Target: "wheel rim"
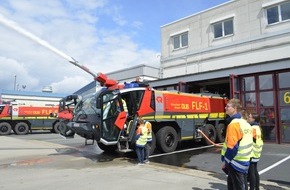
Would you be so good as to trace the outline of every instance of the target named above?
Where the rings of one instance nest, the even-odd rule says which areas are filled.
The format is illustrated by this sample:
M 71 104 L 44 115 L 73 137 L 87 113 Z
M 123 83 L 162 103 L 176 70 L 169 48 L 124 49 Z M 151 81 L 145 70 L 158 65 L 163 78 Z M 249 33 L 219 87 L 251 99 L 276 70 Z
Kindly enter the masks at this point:
M 18 130 L 19 132 L 23 132 L 26 131 L 26 126 L 20 125 L 22 126 L 19 126 Z
M 8 131 L 8 127 L 6 126 L 2 126 L 0 129 L 1 132 L 7 132 Z
M 171 147 L 174 143 L 174 136 L 172 134 L 168 134 L 166 138 L 165 139 L 165 144 L 169 147 Z

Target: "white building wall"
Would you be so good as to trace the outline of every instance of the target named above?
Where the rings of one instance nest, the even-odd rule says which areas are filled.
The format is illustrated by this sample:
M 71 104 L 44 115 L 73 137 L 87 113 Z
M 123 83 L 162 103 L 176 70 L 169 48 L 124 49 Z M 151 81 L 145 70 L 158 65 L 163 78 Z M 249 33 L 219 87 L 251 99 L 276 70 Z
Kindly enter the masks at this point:
M 191 74 L 213 70 L 238 66 L 243 65 L 259 63 L 273 60 L 286 59 L 290 59 L 290 24 L 289 20 L 284 22 L 268 25 L 265 10 L 265 8 L 276 3 L 287 2 L 284 0 L 235 0 L 221 5 L 194 15 L 192 15 L 161 27 L 161 63 L 163 78 L 186 74 Z M 218 39 L 214 39 L 212 24 L 216 22 L 221 21 L 228 18 L 233 18 L 234 22 L 234 34 L 229 36 Z M 173 50 L 172 36 L 183 33 L 188 30 L 188 47 Z

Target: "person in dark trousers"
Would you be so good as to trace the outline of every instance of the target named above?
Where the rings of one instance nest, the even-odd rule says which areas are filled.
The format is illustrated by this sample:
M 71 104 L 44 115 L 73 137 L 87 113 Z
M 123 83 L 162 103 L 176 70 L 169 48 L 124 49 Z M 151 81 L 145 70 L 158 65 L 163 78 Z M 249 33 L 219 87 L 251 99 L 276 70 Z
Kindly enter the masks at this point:
M 262 152 L 263 146 L 262 132 L 260 126 L 259 121 L 260 123 L 260 117 L 258 114 L 254 114 L 250 113 L 249 115 L 248 113 L 248 121 L 251 125 L 253 129 L 253 150 L 250 162 L 250 166 L 248 172 L 248 178 L 249 182 L 250 190 L 259 190 L 260 183 L 260 179 L 257 167 L 258 162 L 260 158 Z
M 150 163 L 149 158 L 151 149 L 152 137 L 152 124 L 148 121 L 143 121 L 145 122 L 145 126 L 147 129 L 147 143 L 145 147 L 145 163 L 148 163 L 146 164 Z
M 227 186 L 228 190 L 246 190 L 247 181 L 246 181 L 248 169 L 250 164 L 250 159 L 252 152 L 253 143 L 252 132 L 252 128 L 248 122 L 244 119 L 242 117 L 240 113 L 242 109 L 239 99 L 232 99 L 228 101 L 228 102 L 225 108 L 226 110 L 226 114 L 230 116 L 231 120 L 227 127 L 226 135 L 222 150 L 221 151 L 221 159 L 223 163 L 222 169 L 228 174 L 227 181 Z
M 136 152 L 138 161 L 138 165 L 144 165 L 145 153 L 145 148 L 147 141 L 147 128 L 145 127 L 143 119 L 139 118 L 138 120 L 136 134 Z

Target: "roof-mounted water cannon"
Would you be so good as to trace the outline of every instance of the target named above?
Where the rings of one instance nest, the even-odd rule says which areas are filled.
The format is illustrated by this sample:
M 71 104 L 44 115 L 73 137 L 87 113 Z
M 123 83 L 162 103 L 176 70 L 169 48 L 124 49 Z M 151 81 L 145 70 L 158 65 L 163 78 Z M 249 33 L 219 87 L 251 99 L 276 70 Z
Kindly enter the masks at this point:
M 120 85 L 117 83 L 119 82 L 113 79 L 110 79 L 104 74 L 100 72 L 99 72 L 97 76 L 94 79 L 99 82 L 101 86 L 104 86 L 108 88 L 119 88 L 124 86 L 125 85 Z

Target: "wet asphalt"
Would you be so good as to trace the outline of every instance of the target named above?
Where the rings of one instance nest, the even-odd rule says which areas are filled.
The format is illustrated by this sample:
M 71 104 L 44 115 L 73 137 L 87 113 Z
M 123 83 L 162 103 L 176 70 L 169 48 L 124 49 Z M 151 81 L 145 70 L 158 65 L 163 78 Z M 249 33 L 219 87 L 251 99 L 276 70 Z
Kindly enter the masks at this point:
M 0 177 L 0 189 L 40 189 L 79 189 L 80 184 L 86 189 L 137 189 L 148 189 L 148 185 L 146 181 L 150 181 L 149 189 L 226 189 L 226 177 L 221 170 L 220 152 L 220 148 L 209 146 L 203 146 L 199 144 L 185 143 L 174 153 L 168 154 L 157 153 L 150 157 L 150 164 L 145 166 L 136 166 L 135 154 L 122 154 L 117 152 L 112 154 L 106 154 L 101 151 L 96 144 L 90 145 L 85 145 L 83 138 L 78 138 L 66 140 L 55 134 L 43 133 L 38 133 L 24 136 L 11 135 L 6 137 L 0 137 Z M 290 154 L 290 145 L 265 144 L 262 157 L 258 166 L 259 171 L 264 172 L 260 175 L 261 179 L 261 189 L 290 189 L 290 178 L 288 173 L 290 165 L 290 159 L 286 159 Z M 144 180 L 142 176 L 146 176 Z

